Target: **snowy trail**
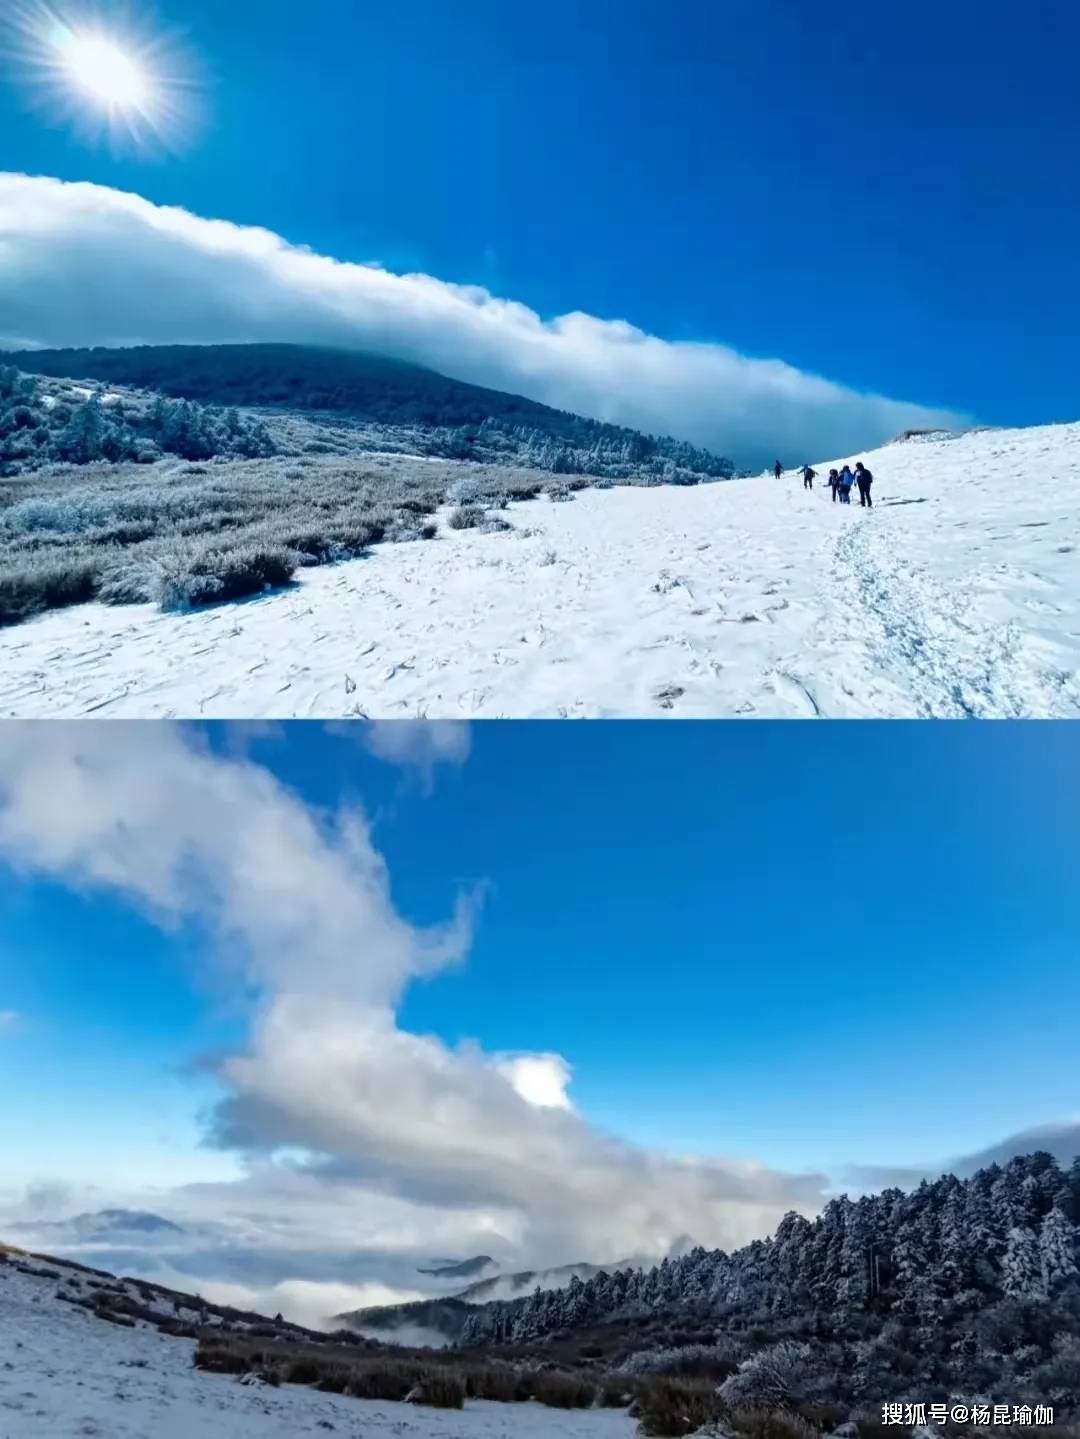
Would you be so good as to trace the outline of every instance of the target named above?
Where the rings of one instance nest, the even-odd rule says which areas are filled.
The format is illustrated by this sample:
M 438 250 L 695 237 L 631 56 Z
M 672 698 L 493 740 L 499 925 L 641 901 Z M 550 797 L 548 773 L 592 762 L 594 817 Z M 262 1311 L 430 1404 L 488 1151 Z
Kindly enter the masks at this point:
M 152 607 L 81 606 L 0 633 L 0 713 L 13 716 L 408 717 L 654 716 L 659 717 L 1040 717 L 1080 715 L 1080 424 L 913 440 L 864 455 L 876 477 L 873 513 L 833 504 L 820 481 L 808 495 L 795 474 L 687 488 L 588 490 L 566 505 L 540 501 L 511 507 L 511 534 L 442 531 L 437 542 L 379 547 L 366 559 L 303 573 L 296 587 L 248 602 L 189 615 L 162 615 Z
M 559 1411 L 533 1404 L 502 1405 L 472 1400 L 460 1411 L 348 1398 L 297 1386 L 249 1388 L 228 1377 L 193 1370 L 194 1341 L 166 1336 L 141 1321 L 135 1329 L 119 1328 L 55 1297 L 58 1281 L 32 1277 L 0 1263 L 0 1439 L 193 1439 L 299 1439 L 307 1435 L 350 1439 L 525 1439 L 632 1439 L 636 1426 L 623 1410 Z

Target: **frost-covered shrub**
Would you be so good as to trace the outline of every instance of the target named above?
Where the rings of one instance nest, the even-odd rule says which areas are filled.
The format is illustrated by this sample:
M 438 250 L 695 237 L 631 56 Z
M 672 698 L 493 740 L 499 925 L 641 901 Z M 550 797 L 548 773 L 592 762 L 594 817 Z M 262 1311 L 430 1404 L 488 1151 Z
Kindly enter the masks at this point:
M 228 549 L 200 551 L 180 548 L 155 558 L 151 563 L 149 585 L 151 596 L 166 610 L 179 609 L 248 596 L 288 582 L 296 571 L 296 555 L 283 547 L 261 546 L 252 544 Z
M 58 553 L 32 552 L 6 562 L 0 573 L 0 624 L 16 623 L 48 610 L 85 602 L 93 598 L 96 590 L 98 566 L 93 557 L 79 552 Z
M 628 1356 L 618 1367 L 617 1373 L 629 1377 L 651 1375 L 709 1376 L 715 1379 L 725 1378 L 737 1368 L 740 1356 L 740 1347 L 733 1342 L 725 1341 L 715 1345 L 698 1344 L 637 1351 Z
M 113 517 L 113 508 L 106 498 L 83 492 L 65 496 L 30 498 L 13 504 L 4 513 L 5 524 L 15 531 L 31 534 L 37 532 L 76 535 L 101 527 Z
M 388 521 L 382 538 L 390 542 L 407 542 L 434 538 L 438 532 L 438 526 L 423 515 L 403 509 L 396 514 Z
M 510 532 L 513 528 L 512 524 L 498 515 L 489 514 L 479 528 L 483 533 L 488 534 Z
M 479 528 L 484 524 L 486 516 L 483 507 L 478 505 L 463 505 L 451 511 L 448 520 L 449 528 L 456 530 Z
M 570 489 L 565 486 L 554 486 L 547 489 L 546 492 L 548 499 L 553 502 L 567 502 L 573 500 L 574 496 Z
M 452 482 L 447 489 L 447 500 L 452 504 L 459 506 L 469 506 L 479 504 L 485 500 L 480 483 L 474 476 L 463 476 Z
M 809 1345 L 786 1340 L 757 1352 L 741 1363 L 736 1372 L 723 1383 L 719 1392 L 726 1403 L 735 1406 L 775 1408 L 785 1403 L 816 1398 L 819 1394 L 821 1377 L 815 1369 L 813 1352 Z

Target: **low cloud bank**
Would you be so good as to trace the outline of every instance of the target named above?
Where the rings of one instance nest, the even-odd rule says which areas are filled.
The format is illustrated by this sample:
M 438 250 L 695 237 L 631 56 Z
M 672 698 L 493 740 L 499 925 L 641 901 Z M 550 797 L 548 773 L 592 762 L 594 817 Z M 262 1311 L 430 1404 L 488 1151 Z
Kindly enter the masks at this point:
M 621 320 L 606 320 L 578 312 L 546 320 L 527 307 L 472 286 L 453 285 L 424 274 L 395 275 L 375 265 L 338 262 L 264 230 L 201 217 L 105 187 L 0 173 L 0 347 L 26 347 L 287 341 L 367 349 L 424 364 L 459 379 L 525 395 L 543 403 L 654 433 L 669 434 L 729 455 L 741 466 L 761 466 L 779 454 L 792 464 L 870 449 L 907 427 L 956 427 L 965 418 L 953 412 L 860 393 L 777 360 L 750 358 L 722 344 L 668 342 Z
M 1005 1166 L 1011 1159 L 1038 1151 L 1048 1153 L 1065 1169 L 1080 1157 L 1080 1119 L 1074 1119 L 1038 1126 L 1011 1134 L 983 1149 L 945 1161 L 930 1161 L 918 1166 L 853 1166 L 847 1172 L 853 1183 L 861 1189 L 872 1191 L 891 1186 L 907 1189 L 915 1188 L 923 1179 L 932 1181 L 943 1172 L 953 1173 L 961 1178 L 968 1178 L 980 1170 L 995 1164 Z

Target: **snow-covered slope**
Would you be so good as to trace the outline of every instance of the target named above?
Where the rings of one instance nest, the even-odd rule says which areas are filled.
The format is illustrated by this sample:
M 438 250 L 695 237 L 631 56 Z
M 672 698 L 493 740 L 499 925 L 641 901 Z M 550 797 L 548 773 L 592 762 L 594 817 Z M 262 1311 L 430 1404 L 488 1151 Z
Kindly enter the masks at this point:
M 12 715 L 412 716 L 1075 716 L 1080 712 L 1080 424 L 909 440 L 864 456 L 876 476 L 873 513 L 833 504 L 821 483 L 808 495 L 795 474 L 688 488 L 588 490 L 566 504 L 535 502 L 511 507 L 512 533 L 444 532 L 436 543 L 382 546 L 367 559 L 309 572 L 289 591 L 201 613 L 163 616 L 148 605 L 116 610 L 95 604 L 44 616 L 0 635 L 0 713 Z
M 193 1340 L 167 1336 L 143 1322 L 130 1329 L 104 1322 L 86 1310 L 57 1299 L 58 1280 L 24 1273 L 0 1262 L 0 1439 L 190 1439 L 289 1439 L 333 1433 L 343 1439 L 374 1439 L 384 1435 L 415 1439 L 630 1439 L 636 1426 L 623 1411 L 561 1411 L 530 1404 L 501 1405 L 472 1401 L 461 1412 L 339 1397 L 304 1386 L 248 1387 L 231 1378 L 192 1369 Z M 83 1281 L 78 1271 L 59 1264 L 49 1264 L 67 1283 Z

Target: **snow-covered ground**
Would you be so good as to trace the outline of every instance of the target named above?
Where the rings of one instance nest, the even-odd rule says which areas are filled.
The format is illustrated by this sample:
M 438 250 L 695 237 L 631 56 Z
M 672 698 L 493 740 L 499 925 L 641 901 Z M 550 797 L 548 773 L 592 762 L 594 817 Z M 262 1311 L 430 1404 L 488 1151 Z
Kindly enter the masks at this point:
M 199 613 L 165 616 L 149 606 L 111 608 L 96 604 L 54 613 L 0 634 L 0 713 L 9 715 L 194 716 L 697 716 L 1031 717 L 1080 715 L 1080 423 L 907 441 L 863 456 L 876 476 L 873 513 L 833 504 L 821 480 L 808 495 L 795 474 L 684 488 L 587 490 L 568 503 L 533 502 L 511 507 L 512 534 L 443 531 L 437 542 L 381 546 L 365 559 L 304 573 L 291 590 Z
M 296 1439 L 334 1434 L 342 1439 L 376 1439 L 382 1435 L 415 1439 L 631 1439 L 636 1425 L 622 1410 L 560 1411 L 532 1404 L 507 1405 L 470 1401 L 462 1412 L 354 1399 L 296 1386 L 248 1387 L 230 1377 L 199 1372 L 192 1368 L 194 1341 L 165 1336 L 149 1325 L 121 1329 L 55 1297 L 59 1282 L 28 1275 L 0 1262 L 0 1439 L 193 1439 Z M 67 1278 L 77 1271 L 52 1265 Z

